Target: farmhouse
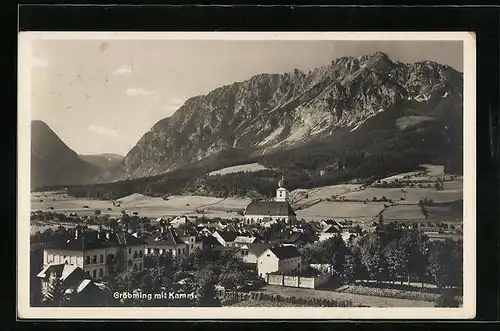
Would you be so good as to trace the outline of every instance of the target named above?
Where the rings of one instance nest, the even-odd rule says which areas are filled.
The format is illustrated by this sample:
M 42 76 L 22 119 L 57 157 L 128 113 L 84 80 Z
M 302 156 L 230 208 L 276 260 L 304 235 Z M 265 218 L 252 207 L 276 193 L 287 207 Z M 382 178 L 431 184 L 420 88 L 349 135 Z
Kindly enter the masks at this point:
M 278 187 L 274 201 L 253 201 L 246 207 L 244 215 L 244 223 L 247 224 L 264 223 L 281 220 L 291 224 L 296 220 L 296 214 L 288 201 L 289 192 L 284 186 L 284 177 L 278 183 Z
M 257 268 L 259 276 L 267 280 L 268 273 L 276 272 L 286 274 L 295 271 L 301 271 L 301 255 L 295 246 L 279 246 L 266 249 L 257 259 Z
M 118 271 L 128 268 L 133 268 L 137 270 L 143 270 L 143 255 L 145 242 L 124 231 L 120 231 L 115 233 L 108 231 L 89 230 L 85 229 L 75 228 L 73 237 L 66 241 L 58 241 L 47 243 L 44 248 L 43 255 L 43 266 L 46 267 L 51 265 L 64 263 L 77 266 L 81 268 L 90 276 L 95 279 L 99 279 L 113 275 Z

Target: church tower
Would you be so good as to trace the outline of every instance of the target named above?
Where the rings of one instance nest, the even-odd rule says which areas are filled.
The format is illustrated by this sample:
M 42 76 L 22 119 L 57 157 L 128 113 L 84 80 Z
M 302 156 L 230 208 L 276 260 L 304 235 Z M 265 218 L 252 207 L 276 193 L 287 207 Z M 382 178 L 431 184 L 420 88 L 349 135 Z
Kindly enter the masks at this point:
M 288 193 L 289 193 L 285 187 L 284 189 L 285 182 L 284 177 L 284 175 L 278 183 L 278 188 L 276 191 L 276 195 L 275 202 L 288 202 Z

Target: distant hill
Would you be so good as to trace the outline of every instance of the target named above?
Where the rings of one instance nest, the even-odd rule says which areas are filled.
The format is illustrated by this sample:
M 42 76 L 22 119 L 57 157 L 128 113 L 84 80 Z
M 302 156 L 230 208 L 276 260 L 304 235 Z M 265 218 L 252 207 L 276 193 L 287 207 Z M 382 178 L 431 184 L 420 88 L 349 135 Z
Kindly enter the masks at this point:
M 122 160 L 123 160 L 124 156 L 116 154 L 109 153 L 105 153 L 103 154 L 83 155 L 79 155 L 80 158 L 86 162 L 94 165 L 104 169 L 108 169 L 113 168 L 119 165 Z
M 37 120 L 31 122 L 31 186 L 32 190 L 45 186 L 75 184 L 82 184 L 91 182 L 93 178 L 99 174 L 100 168 L 83 160 L 57 136 L 47 124 L 42 121 Z

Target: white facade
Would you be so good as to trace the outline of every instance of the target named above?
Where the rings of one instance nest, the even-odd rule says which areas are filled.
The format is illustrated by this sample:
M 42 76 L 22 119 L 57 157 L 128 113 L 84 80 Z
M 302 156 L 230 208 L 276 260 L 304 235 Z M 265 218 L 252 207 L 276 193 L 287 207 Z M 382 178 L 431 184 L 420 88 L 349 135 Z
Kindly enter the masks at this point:
M 301 256 L 284 259 L 280 259 L 273 253 L 271 249 L 266 249 L 257 259 L 257 263 L 258 275 L 266 280 L 268 274 L 277 271 L 285 274 L 292 271 L 301 271 Z
M 43 252 L 43 266 L 45 267 L 51 264 L 57 264 L 66 263 L 80 267 L 91 277 L 95 279 L 99 279 L 111 276 L 122 269 L 131 267 L 141 271 L 143 268 L 143 262 L 144 246 L 138 246 L 118 247 L 120 246 L 80 250 L 71 250 L 55 248 L 45 248 Z

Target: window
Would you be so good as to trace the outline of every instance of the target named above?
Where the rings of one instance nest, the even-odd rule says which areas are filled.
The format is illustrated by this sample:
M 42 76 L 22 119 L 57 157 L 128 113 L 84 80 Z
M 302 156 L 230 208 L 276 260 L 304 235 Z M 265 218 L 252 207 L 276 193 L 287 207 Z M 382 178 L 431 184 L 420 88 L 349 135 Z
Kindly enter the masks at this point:
M 103 269 L 99 269 L 99 277 L 103 277 Z
M 193 244 L 191 244 L 191 249 L 193 249 Z
M 138 257 L 138 255 L 137 251 L 134 251 L 133 257 L 134 259 Z
M 182 254 L 185 254 L 185 248 L 182 248 Z
M 90 264 L 91 262 L 91 258 L 92 257 L 88 256 L 86 258 L 86 264 Z
M 134 262 L 133 266 L 133 270 L 136 271 L 138 270 L 136 269 L 138 269 L 136 264 Z
M 48 254 L 47 259 L 49 263 L 53 262 L 53 255 L 52 254 Z
M 191 242 L 194 242 L 194 238 L 191 238 Z
M 96 278 L 96 270 L 93 270 L 93 278 Z
M 170 249 L 168 250 L 171 255 L 172 253 L 172 249 Z
M 141 251 L 139 251 L 139 257 L 142 258 L 143 256 L 143 252 Z
M 267 254 L 267 257 L 270 257 L 270 254 Z
M 182 254 L 181 253 L 181 249 L 178 249 L 178 255 Z
M 128 253 L 131 254 L 131 248 L 129 246 Z
M 159 254 L 159 249 L 155 248 L 157 249 L 154 249 L 154 253 L 156 254 Z
M 94 255 L 93 258 L 93 262 L 94 264 L 97 263 L 97 255 Z
M 103 263 L 104 261 L 104 257 L 101 253 L 100 258 L 100 263 Z
M 143 270 L 142 269 L 142 263 L 139 263 L 139 271 Z

